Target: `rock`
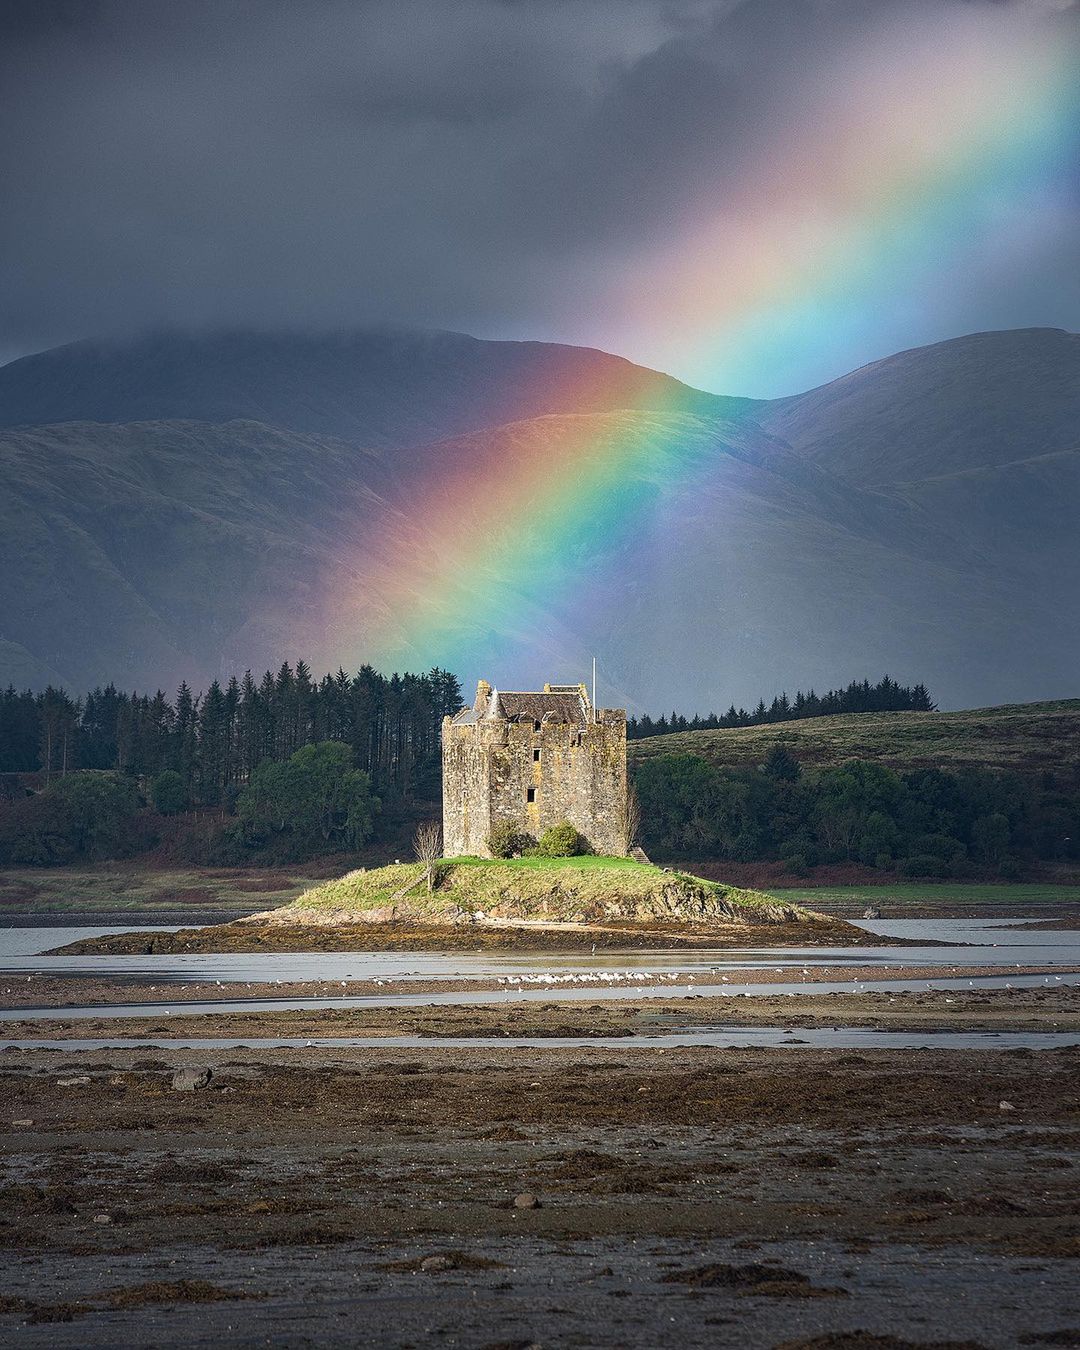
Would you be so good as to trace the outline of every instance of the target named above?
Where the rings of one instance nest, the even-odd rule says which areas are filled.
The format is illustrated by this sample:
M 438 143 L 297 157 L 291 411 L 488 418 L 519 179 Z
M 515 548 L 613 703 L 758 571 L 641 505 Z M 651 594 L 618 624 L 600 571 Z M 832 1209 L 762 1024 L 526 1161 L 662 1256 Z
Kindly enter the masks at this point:
M 534 1210 L 541 1207 L 541 1203 L 537 1196 L 528 1192 L 524 1192 L 515 1196 L 513 1202 L 513 1207 L 517 1209 L 526 1210 Z
M 874 906 L 868 906 L 864 911 L 863 918 L 867 920 L 873 920 L 881 917 L 880 910 Z
M 90 1083 L 90 1077 L 85 1075 L 57 1080 L 57 1086 L 66 1087 L 84 1086 Z
M 174 1090 L 187 1092 L 199 1090 L 207 1086 L 212 1078 L 212 1070 L 208 1067 L 200 1068 L 183 1068 L 176 1071 L 172 1079 L 172 1086 Z
M 453 1269 L 455 1263 L 445 1255 L 431 1255 L 422 1259 L 418 1266 L 420 1270 L 428 1272 L 438 1272 Z
M 34 1126 L 34 1121 L 31 1119 L 16 1119 L 12 1121 L 12 1126 L 22 1128 Z
M 1011 1112 L 1017 1109 L 1015 1105 L 1008 1101 L 999 1101 L 999 1111 L 1004 1112 Z
M 111 1224 L 112 1220 L 110 1215 L 104 1213 L 93 1215 L 93 1221 L 95 1224 L 106 1225 Z

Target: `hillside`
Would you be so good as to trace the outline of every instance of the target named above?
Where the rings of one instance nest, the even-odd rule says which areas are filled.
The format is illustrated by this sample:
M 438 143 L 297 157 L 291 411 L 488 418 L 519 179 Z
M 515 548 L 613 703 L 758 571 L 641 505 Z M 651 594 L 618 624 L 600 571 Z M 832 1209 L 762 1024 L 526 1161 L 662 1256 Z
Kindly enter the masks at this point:
M 202 683 L 232 664 L 260 658 L 274 665 L 303 638 L 310 599 L 329 569 L 348 579 L 348 561 L 340 557 L 341 544 L 376 507 L 391 513 L 363 480 L 379 477 L 373 458 L 343 443 L 285 432 L 247 421 L 223 424 L 159 422 L 114 426 L 75 423 L 0 433 L 0 609 L 6 642 L 0 645 L 0 682 L 41 685 L 59 679 L 77 691 L 108 680 L 149 690 L 185 678 Z
M 943 706 L 973 706 L 1071 694 L 1080 660 L 1080 557 L 1073 525 L 1080 511 L 1080 450 L 1073 434 L 1080 395 L 1080 338 L 1054 331 L 974 335 L 887 359 L 813 392 L 771 404 L 718 399 L 604 353 L 543 344 L 483 342 L 453 334 L 163 335 L 122 344 L 75 344 L 0 369 L 0 422 L 75 418 L 0 431 L 0 683 L 64 682 L 77 692 L 111 679 L 142 688 L 197 683 L 302 655 L 319 670 L 371 661 L 392 668 L 453 665 L 464 680 L 490 673 L 523 684 L 584 670 L 595 652 L 607 700 L 637 709 L 708 708 L 770 696 L 786 683 L 827 687 L 867 673 L 926 683 Z
M 949 712 L 928 713 L 906 712 L 867 713 L 808 719 L 773 725 L 682 733 L 629 742 L 630 765 L 664 754 L 697 754 L 720 766 L 759 766 L 772 746 L 781 743 L 805 765 L 829 765 L 856 758 L 881 762 L 898 769 L 983 767 L 1024 771 L 1080 769 L 1080 699 Z
M 545 413 L 645 409 L 714 413 L 733 411 L 749 401 L 719 398 L 605 352 L 550 343 L 487 341 L 452 332 L 364 329 L 334 334 L 248 331 L 162 332 L 117 342 L 83 341 L 20 359 L 0 369 L 0 427 L 73 421 L 119 423 L 173 420 L 213 422 L 252 420 L 295 432 L 337 438 L 368 446 L 410 446 Z
M 758 408 L 761 424 L 817 464 L 864 486 L 880 486 L 1005 465 L 1080 447 L 1080 335 L 1054 329 L 1029 329 L 975 334 L 892 355 L 814 390 Z

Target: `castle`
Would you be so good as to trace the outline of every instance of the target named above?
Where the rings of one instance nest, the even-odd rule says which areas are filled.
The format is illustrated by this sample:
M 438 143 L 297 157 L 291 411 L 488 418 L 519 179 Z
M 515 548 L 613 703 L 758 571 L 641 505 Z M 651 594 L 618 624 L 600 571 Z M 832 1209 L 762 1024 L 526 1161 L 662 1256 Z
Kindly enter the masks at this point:
M 445 856 L 491 856 L 487 841 L 493 827 L 507 821 L 536 840 L 550 826 L 569 820 L 596 854 L 621 856 L 627 853 L 626 805 L 627 777 L 625 709 L 593 709 L 585 685 L 545 685 L 542 692 L 505 692 L 480 679 L 473 706 L 444 719 L 442 737 L 443 769 L 443 846 Z

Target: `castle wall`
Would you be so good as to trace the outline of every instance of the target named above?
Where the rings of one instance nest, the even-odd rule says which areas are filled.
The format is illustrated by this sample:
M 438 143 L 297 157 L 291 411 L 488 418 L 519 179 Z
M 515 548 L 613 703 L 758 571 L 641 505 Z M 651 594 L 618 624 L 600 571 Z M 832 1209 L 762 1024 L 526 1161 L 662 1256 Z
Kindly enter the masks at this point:
M 532 722 L 481 721 L 452 727 L 448 718 L 443 727 L 444 848 L 445 856 L 488 855 L 487 839 L 494 824 L 506 821 L 537 839 L 549 827 L 568 819 L 588 841 L 595 853 L 619 855 L 624 852 L 623 824 L 626 787 L 626 725 L 622 711 L 599 710 L 596 722 L 583 727 L 543 720 L 538 730 Z

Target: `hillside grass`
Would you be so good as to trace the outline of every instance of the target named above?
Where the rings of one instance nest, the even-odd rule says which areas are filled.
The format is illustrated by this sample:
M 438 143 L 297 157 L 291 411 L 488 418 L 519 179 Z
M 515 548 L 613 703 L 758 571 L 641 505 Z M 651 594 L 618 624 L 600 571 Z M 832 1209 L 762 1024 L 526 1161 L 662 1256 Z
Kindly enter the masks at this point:
M 472 857 L 445 860 L 437 865 L 437 883 L 429 896 L 422 863 L 412 863 L 354 872 L 311 888 L 290 905 L 274 912 L 273 921 L 381 922 L 393 919 L 420 922 L 454 922 L 480 915 L 489 920 L 577 923 L 611 920 L 727 921 L 774 922 L 804 917 L 804 910 L 772 895 L 730 886 L 625 858 L 587 857 L 567 859 L 529 858 L 491 861 Z
M 1080 886 L 1030 883 L 913 883 L 909 884 L 777 888 L 777 895 L 797 903 L 817 907 L 838 904 L 875 904 L 904 905 L 947 904 L 951 906 L 969 906 L 975 911 L 991 905 L 996 907 L 1080 903 Z
M 898 769 L 983 767 L 1026 772 L 1063 769 L 1080 763 L 1080 698 L 951 712 L 894 712 L 849 714 L 750 727 L 686 732 L 629 741 L 628 752 L 631 767 L 660 755 L 697 755 L 726 768 L 761 765 L 771 747 L 781 742 L 804 766 L 825 766 L 851 759 L 874 760 Z
M 291 867 L 212 868 L 148 867 L 130 863 L 105 863 L 82 867 L 0 869 L 0 913 L 109 913 L 195 910 L 248 912 L 272 904 L 287 904 L 312 885 L 311 869 L 306 875 Z

